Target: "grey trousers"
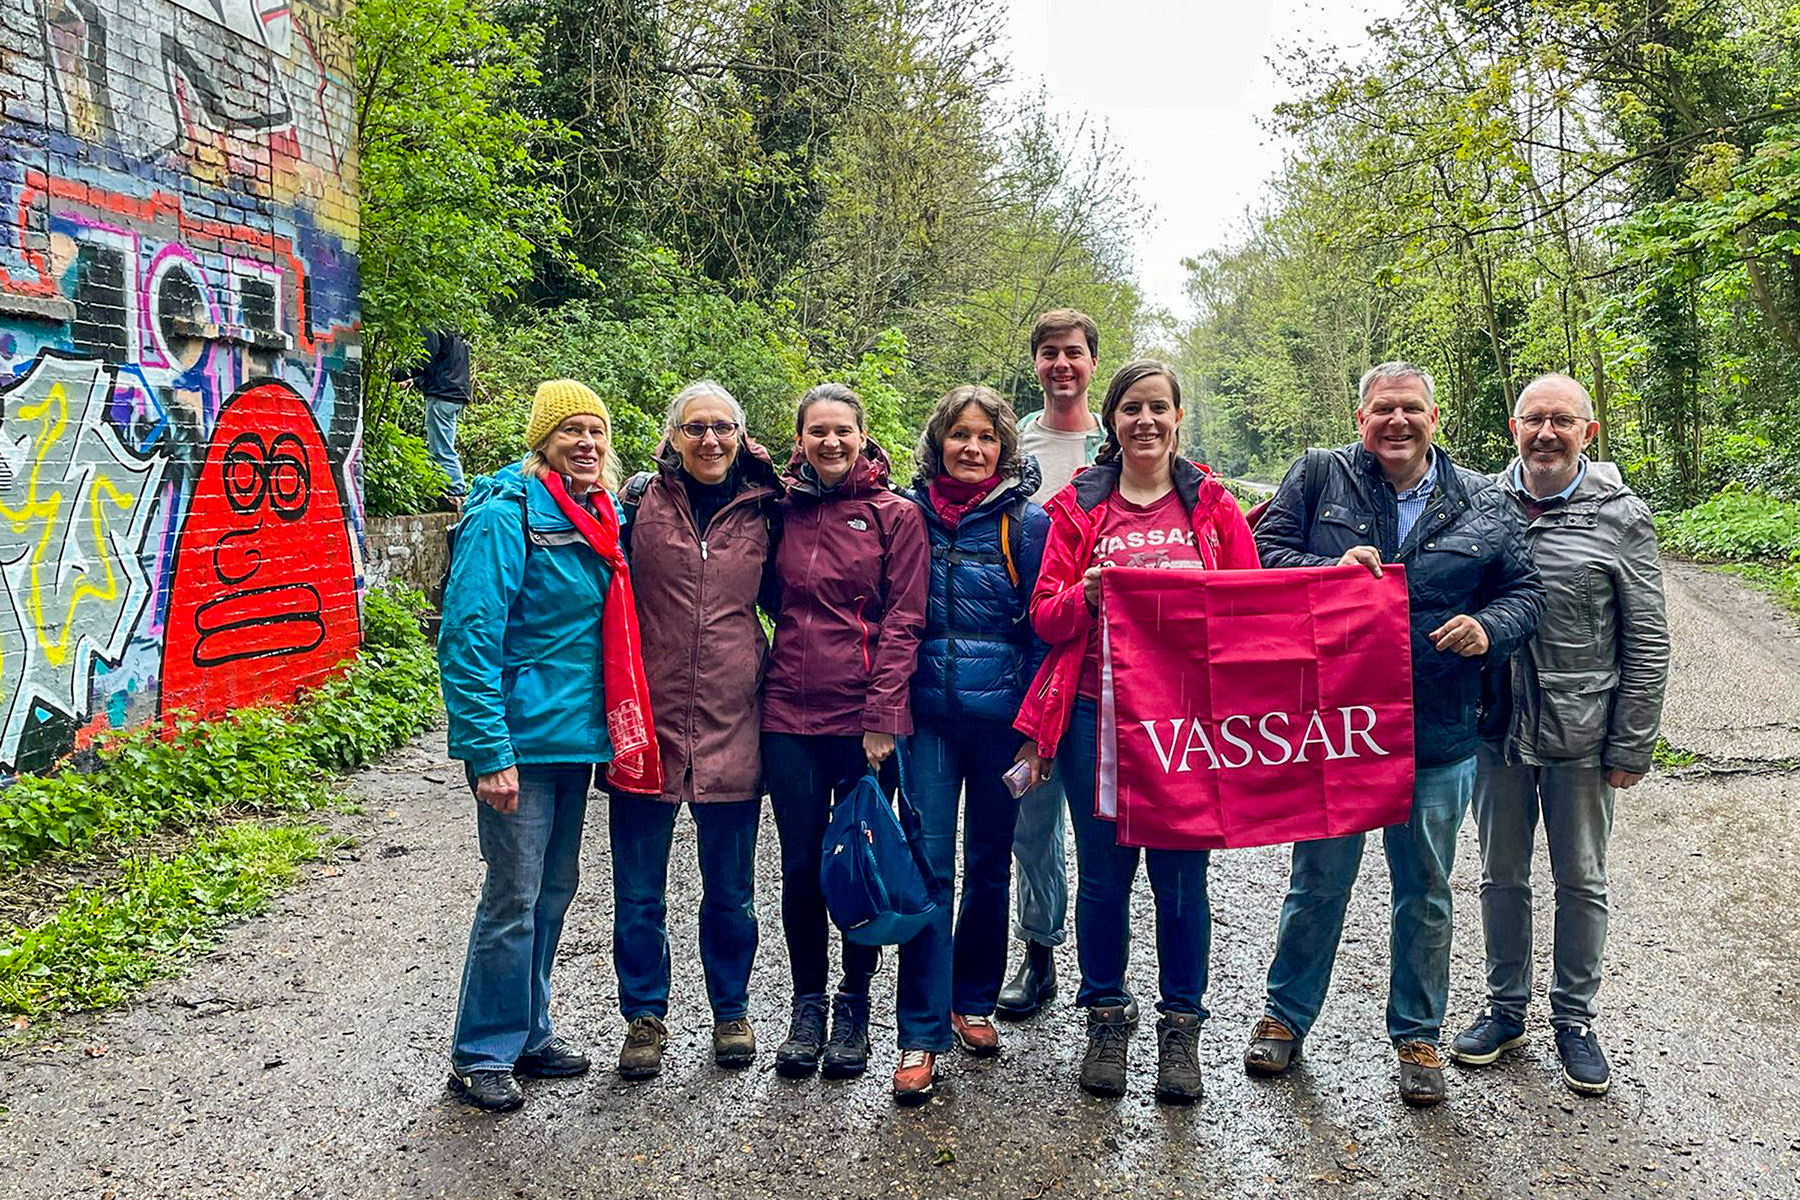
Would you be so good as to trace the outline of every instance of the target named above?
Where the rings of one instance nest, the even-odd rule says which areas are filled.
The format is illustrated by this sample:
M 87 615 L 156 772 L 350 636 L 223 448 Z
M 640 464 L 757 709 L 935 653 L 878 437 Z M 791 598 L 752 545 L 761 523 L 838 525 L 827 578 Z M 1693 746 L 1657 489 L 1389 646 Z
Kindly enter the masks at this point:
M 1013 933 L 1018 940 L 1054 947 L 1063 943 L 1068 903 L 1068 889 L 1065 853 L 1064 791 L 1061 779 L 1055 776 L 1022 795 L 1014 834 L 1013 853 L 1016 865 L 1013 877 L 1018 895 Z
M 1605 783 L 1604 768 L 1597 766 L 1509 766 L 1485 744 L 1478 752 L 1478 772 L 1472 802 L 1482 857 L 1480 896 L 1485 937 L 1489 1004 L 1500 1012 L 1523 1020 L 1532 992 L 1532 911 L 1531 870 L 1536 829 L 1541 812 L 1555 887 L 1553 973 L 1549 996 L 1552 1025 L 1562 1027 L 1590 1023 L 1595 1016 L 1608 918 L 1606 859 L 1614 808 L 1614 790 Z

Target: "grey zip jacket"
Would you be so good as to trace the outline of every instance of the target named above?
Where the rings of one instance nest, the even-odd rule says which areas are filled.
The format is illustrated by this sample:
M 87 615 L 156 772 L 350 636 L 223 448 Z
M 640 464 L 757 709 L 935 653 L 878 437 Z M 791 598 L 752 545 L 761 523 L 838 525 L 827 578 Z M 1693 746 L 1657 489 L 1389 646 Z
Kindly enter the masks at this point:
M 1491 702 L 1482 726 L 1508 763 L 1534 765 L 1587 765 L 1646 774 L 1650 769 L 1667 683 L 1670 648 L 1658 548 L 1650 511 L 1623 481 L 1614 463 L 1589 461 L 1584 477 L 1568 500 L 1531 520 L 1526 535 L 1546 588 L 1545 611 L 1533 637 L 1510 661 L 1510 686 L 1484 688 Z M 1494 482 L 1524 514 L 1523 502 L 1512 482 L 1517 459 Z

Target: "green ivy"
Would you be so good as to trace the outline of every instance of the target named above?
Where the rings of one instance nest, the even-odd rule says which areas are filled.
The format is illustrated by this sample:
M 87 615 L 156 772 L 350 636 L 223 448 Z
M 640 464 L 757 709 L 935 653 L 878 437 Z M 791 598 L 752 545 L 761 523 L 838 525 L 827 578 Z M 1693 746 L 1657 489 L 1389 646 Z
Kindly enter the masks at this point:
M 404 432 L 390 420 L 382 419 L 365 429 L 362 460 L 365 510 L 368 516 L 376 518 L 431 511 L 449 484 L 449 477 L 430 457 L 422 437 Z
M 331 802 L 330 773 L 354 767 L 410 737 L 427 723 L 436 707 L 437 675 L 434 654 L 418 623 L 424 598 L 415 592 L 370 591 L 364 602 L 364 648 L 346 670 L 293 705 L 246 708 L 218 721 L 184 721 L 109 734 L 99 742 L 90 770 L 21 778 L 0 794 L 0 874 L 51 852 L 75 852 L 101 838 L 125 843 L 157 828 L 195 828 L 231 811 L 272 813 L 314 810 Z

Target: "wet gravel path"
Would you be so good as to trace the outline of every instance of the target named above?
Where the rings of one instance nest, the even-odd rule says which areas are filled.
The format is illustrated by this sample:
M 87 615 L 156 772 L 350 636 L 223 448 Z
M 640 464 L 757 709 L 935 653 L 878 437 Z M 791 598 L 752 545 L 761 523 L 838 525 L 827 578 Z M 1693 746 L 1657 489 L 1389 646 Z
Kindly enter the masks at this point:
M 1800 1034 L 1791 1014 L 1800 1000 L 1800 871 L 1791 834 L 1800 815 L 1800 771 L 1778 767 L 1800 722 L 1800 640 L 1786 620 L 1727 577 L 1675 566 L 1669 581 L 1678 660 L 1668 735 L 1679 745 L 1727 763 L 1658 775 L 1621 799 L 1613 855 L 1615 917 L 1599 1031 L 1616 1067 L 1612 1094 L 1582 1101 L 1563 1089 L 1540 1003 L 1527 1047 L 1490 1069 L 1450 1072 L 1450 1102 L 1424 1113 L 1400 1105 L 1382 1025 L 1387 955 L 1385 874 L 1379 853 L 1367 854 L 1327 1009 L 1291 1079 L 1251 1081 L 1237 1063 L 1260 993 L 1286 874 L 1277 849 L 1216 854 L 1211 878 L 1216 917 L 1204 1103 L 1183 1111 L 1154 1103 L 1154 1038 L 1148 1026 L 1132 1042 L 1132 1092 L 1120 1103 L 1088 1099 L 1073 1086 L 1082 1026 L 1066 999 L 1027 1025 L 1005 1028 L 1006 1055 L 987 1064 L 953 1056 L 938 1099 L 922 1110 L 898 1111 L 887 1098 L 893 1050 L 891 956 L 876 981 L 877 1047 L 871 1074 L 850 1084 L 781 1081 L 770 1062 L 786 1021 L 786 965 L 777 920 L 772 827 L 765 822 L 758 904 L 763 930 L 752 1009 L 763 1050 L 758 1068 L 732 1075 L 713 1068 L 696 952 L 692 825 L 681 823 L 670 903 L 676 974 L 668 1068 L 659 1080 L 628 1086 L 603 1069 L 585 1079 L 529 1085 L 526 1109 L 495 1120 L 445 1100 L 444 1046 L 478 874 L 472 805 L 436 734 L 358 776 L 368 812 L 341 822 L 360 844 L 229 937 L 216 953 L 131 1008 L 68 1026 L 59 1043 L 0 1053 L 0 1197 L 1007 1197 L 1138 1195 L 1162 1197 L 1800 1197 Z M 609 1062 L 622 1032 L 609 963 L 609 884 L 602 812 L 595 808 L 557 980 L 558 1027 Z M 1473 831 L 1466 828 L 1459 868 L 1451 1032 L 1478 1009 L 1481 970 Z M 1151 996 L 1155 963 L 1146 937 L 1134 946 L 1131 979 L 1140 996 Z M 1540 945 L 1549 944 L 1548 894 L 1539 902 Z M 1066 983 L 1075 968 L 1071 946 L 1058 953 Z M 1151 928 L 1147 894 L 1140 895 L 1138 929 Z

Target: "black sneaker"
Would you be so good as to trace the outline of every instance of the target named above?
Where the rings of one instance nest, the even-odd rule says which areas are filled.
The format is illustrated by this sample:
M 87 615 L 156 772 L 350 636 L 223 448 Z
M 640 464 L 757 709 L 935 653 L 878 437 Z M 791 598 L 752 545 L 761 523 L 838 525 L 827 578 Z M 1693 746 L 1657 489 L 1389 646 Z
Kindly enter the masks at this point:
M 1598 1096 L 1606 1094 L 1610 1087 L 1610 1067 L 1591 1028 L 1585 1025 L 1555 1028 L 1556 1047 L 1563 1067 L 1563 1080 L 1571 1090 L 1583 1095 Z
M 1125 1093 L 1128 1044 L 1130 1029 L 1126 1021 L 1123 1007 L 1115 1005 L 1090 1008 L 1087 1014 L 1087 1044 L 1079 1074 L 1079 1085 L 1093 1095 L 1110 1098 L 1122 1097 Z
M 819 993 L 794 997 L 789 1035 L 776 1052 L 776 1071 L 786 1078 L 803 1078 L 812 1074 L 818 1067 L 821 1047 L 825 1039 L 826 998 Z
M 845 1079 L 859 1076 L 866 1070 L 870 1051 L 868 1032 L 868 996 L 839 992 L 834 997 L 832 1003 L 831 1035 L 820 1056 L 820 1070 L 823 1077 L 830 1079 Z
M 1523 1044 L 1525 1040 L 1525 1031 L 1522 1021 L 1489 1005 L 1487 1010 L 1452 1041 L 1448 1056 L 1460 1064 L 1471 1066 L 1488 1065 L 1497 1060 L 1503 1052 Z
M 504 1112 L 518 1109 L 525 1098 L 512 1070 L 502 1068 L 473 1071 L 467 1073 L 451 1072 L 447 1082 L 449 1092 L 465 1104 L 488 1112 Z
M 521 1054 L 514 1066 L 514 1075 L 532 1078 L 561 1078 L 581 1075 L 590 1069 L 590 1061 L 587 1055 L 557 1036 L 553 1036 L 537 1050 Z
M 1201 1069 L 1198 1057 L 1198 1039 L 1201 1023 L 1198 1015 L 1190 1013 L 1165 1013 L 1158 1022 L 1158 1071 L 1156 1094 L 1159 1101 L 1175 1104 L 1189 1104 L 1201 1099 L 1203 1092 Z

